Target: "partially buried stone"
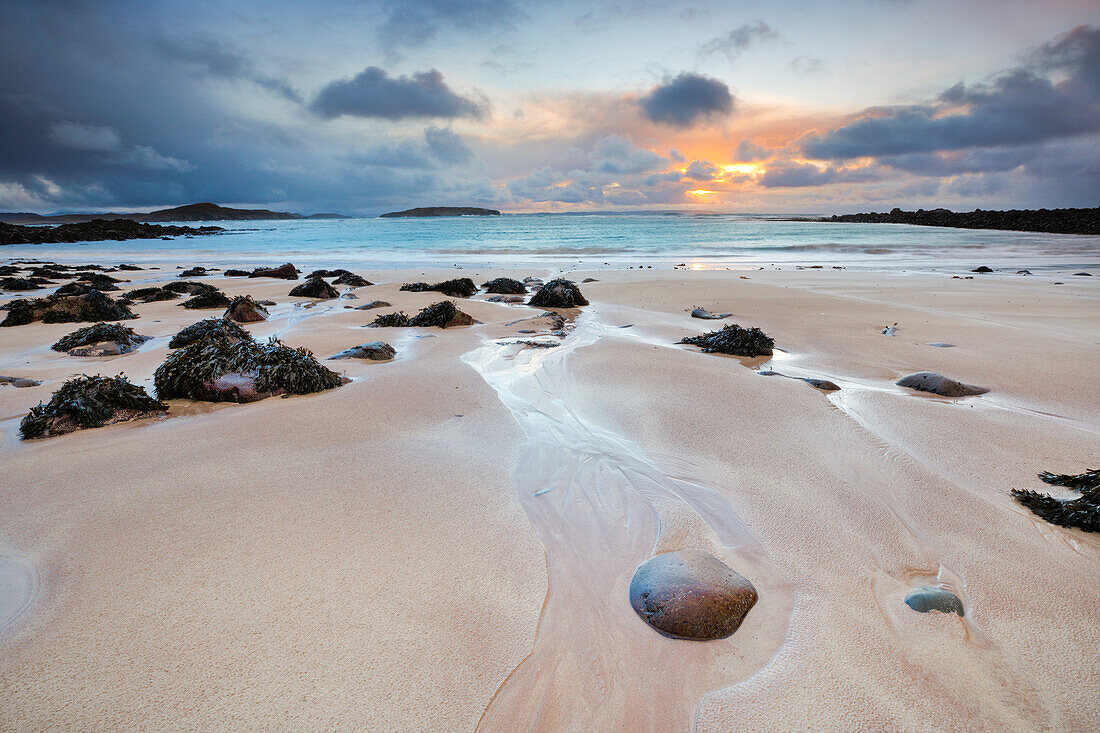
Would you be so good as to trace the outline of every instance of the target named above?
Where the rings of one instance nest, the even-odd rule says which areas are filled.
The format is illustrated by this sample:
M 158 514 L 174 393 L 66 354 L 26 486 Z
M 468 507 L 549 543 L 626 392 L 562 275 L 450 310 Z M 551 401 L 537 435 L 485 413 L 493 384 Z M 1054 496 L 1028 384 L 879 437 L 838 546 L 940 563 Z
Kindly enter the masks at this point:
M 988 389 L 983 387 L 962 383 L 933 372 L 919 372 L 907 376 L 895 382 L 899 386 L 949 397 L 958 397 L 976 395 L 987 393 Z
M 934 610 L 946 613 L 955 613 L 960 616 L 965 616 L 963 604 L 957 595 L 950 591 L 936 586 L 923 586 L 912 591 L 905 597 L 904 602 L 914 610 L 922 613 L 926 613 Z
M 396 354 L 395 349 L 387 343 L 382 341 L 375 341 L 362 344 L 342 351 L 329 358 L 334 359 L 358 358 L 376 361 L 384 361 L 393 359 Z
M 841 389 L 837 384 L 829 380 L 806 377 L 808 378 L 800 378 L 810 385 L 822 391 L 837 391 Z
M 362 305 L 355 308 L 358 310 L 368 310 L 385 307 L 391 307 L 391 304 L 388 302 L 380 300 L 375 300 Z
M 671 638 L 693 640 L 709 640 L 726 638 L 736 631 L 758 599 L 757 591 L 750 581 L 738 574 L 714 556 L 697 550 L 681 550 L 657 555 L 639 566 L 631 581 L 629 591 L 631 606 L 641 618 L 660 633 Z

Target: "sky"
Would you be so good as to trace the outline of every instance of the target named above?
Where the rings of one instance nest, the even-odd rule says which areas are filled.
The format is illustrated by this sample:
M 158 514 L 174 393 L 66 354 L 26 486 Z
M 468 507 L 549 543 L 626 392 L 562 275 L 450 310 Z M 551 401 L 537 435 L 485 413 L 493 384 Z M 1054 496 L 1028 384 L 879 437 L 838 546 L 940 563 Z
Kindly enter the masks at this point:
M 0 0 L 0 211 L 135 211 L 203 201 L 295 211 L 369 215 L 415 206 L 472 204 L 511 212 L 659 210 L 821 214 L 945 207 L 953 210 L 1100 206 L 1100 4 L 1092 0 L 842 0 L 700 1 L 356 0 L 156 0 Z

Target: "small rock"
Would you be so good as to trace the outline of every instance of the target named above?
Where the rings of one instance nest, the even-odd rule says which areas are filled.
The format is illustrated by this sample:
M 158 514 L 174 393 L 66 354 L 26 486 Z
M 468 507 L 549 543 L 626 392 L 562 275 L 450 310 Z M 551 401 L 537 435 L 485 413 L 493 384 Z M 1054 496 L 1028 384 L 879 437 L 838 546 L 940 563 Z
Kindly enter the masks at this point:
M 971 270 L 971 272 L 978 273 L 990 273 L 994 271 L 986 266 L 981 266 Z
M 1032 275 L 1032 274 L 1029 270 L 1025 269 L 1023 270 L 1019 270 L 1015 273 L 1017 274 L 1024 275 Z
M 367 310 L 385 307 L 392 307 L 390 303 L 385 301 L 379 300 L 375 300 L 362 305 L 355 308 L 357 310 Z
M 691 317 L 702 319 L 723 319 L 728 317 L 733 314 L 728 313 L 724 314 L 717 314 L 710 312 L 704 308 L 700 307 L 695 307 L 691 312 Z
M 41 383 L 32 379 L 0 375 L 0 384 L 10 384 L 17 388 L 23 388 L 37 386 Z
M 959 397 L 983 394 L 989 392 L 987 388 L 962 383 L 933 372 L 919 372 L 904 377 L 895 383 L 899 386 L 949 397 Z
M 572 308 L 590 305 L 574 282 L 564 279 L 555 279 L 544 285 L 532 296 L 528 303 L 528 305 L 545 308 Z
M 303 283 L 295 287 L 290 291 L 289 295 L 293 297 L 307 297 L 321 299 L 328 299 L 337 298 L 339 295 L 338 291 L 321 278 L 317 277 L 308 279 Z
M 596 278 L 589 277 L 582 280 L 582 284 L 595 282 L 599 282 Z
M 117 356 L 132 351 L 135 347 L 130 345 L 124 346 L 118 342 L 114 341 L 106 341 L 77 347 L 70 349 L 67 353 L 72 356 L 79 357 L 94 357 Z
M 816 388 L 827 392 L 840 390 L 841 388 L 833 382 L 829 380 L 808 377 L 806 378 L 800 378 L 805 382 Z
M 933 347 L 942 348 L 952 348 L 956 345 L 950 343 L 942 342 L 930 342 L 926 345 Z
M 895 323 L 886 327 L 882 328 L 882 334 L 892 337 L 896 335 L 896 328 L 898 324 L 895 321 Z
M 300 271 L 289 262 L 276 268 L 259 268 L 249 273 L 248 278 L 266 277 L 293 280 L 297 280 Z
M 757 591 L 751 582 L 734 571 L 714 556 L 697 550 L 681 550 L 656 555 L 638 567 L 630 583 L 629 592 L 631 605 L 641 618 L 663 635 L 678 639 L 707 640 L 726 638 L 736 631 L 758 599 Z
M 904 602 L 914 610 L 922 613 L 926 613 L 934 610 L 945 613 L 955 613 L 961 617 L 965 615 L 963 604 L 955 593 L 937 586 L 923 586 L 912 591 L 905 597 Z
M 334 355 L 329 359 L 340 359 L 355 358 L 366 359 L 374 361 L 384 361 L 393 359 L 396 354 L 396 350 L 386 342 L 380 341 L 373 341 L 349 348 Z
M 1073 273 L 1073 276 L 1077 276 L 1092 277 L 1091 273 L 1085 272 L 1076 272 L 1078 273 Z
M 247 296 L 241 296 L 234 299 L 224 313 L 222 317 L 241 323 L 266 321 L 269 315 L 268 311 L 264 307 Z

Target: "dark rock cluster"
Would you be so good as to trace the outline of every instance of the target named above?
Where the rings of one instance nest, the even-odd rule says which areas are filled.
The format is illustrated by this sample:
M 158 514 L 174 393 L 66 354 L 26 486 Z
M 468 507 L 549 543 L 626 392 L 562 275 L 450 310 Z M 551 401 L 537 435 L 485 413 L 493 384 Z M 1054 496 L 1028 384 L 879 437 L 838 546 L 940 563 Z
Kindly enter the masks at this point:
M 545 308 L 573 308 L 590 305 L 575 283 L 566 279 L 558 278 L 543 284 L 528 302 L 528 305 Z
M 55 227 L 41 226 L 29 226 L 0 223 L 0 245 L 15 244 L 69 243 L 87 241 L 150 239 L 169 236 L 213 234 L 224 230 L 215 226 L 205 226 L 197 228 L 182 226 L 171 226 L 141 223 L 128 219 L 105 220 L 97 219 L 88 222 L 64 224 Z
M 293 297 L 305 297 L 321 299 L 329 299 L 336 298 L 340 295 L 335 289 L 324 280 L 319 277 L 311 277 L 303 283 L 295 287 L 290 291 L 289 295 Z
M 433 284 L 420 282 L 403 284 L 400 288 L 401 291 L 418 292 L 439 292 L 447 296 L 467 298 L 477 293 L 478 289 L 470 278 L 457 278 Z
M 67 352 L 75 356 L 96 356 L 128 353 L 149 339 L 149 337 L 138 334 L 131 328 L 117 323 L 100 322 L 88 327 L 81 328 L 61 338 L 51 346 L 52 351 Z M 96 350 L 87 350 L 87 347 L 103 347 Z M 104 347 L 109 343 L 114 347 Z
M 720 330 L 683 339 L 677 343 L 699 346 L 704 353 L 721 353 L 747 357 L 770 356 L 773 352 L 774 340 L 758 328 L 745 328 L 735 324 L 729 324 Z
M 14 300 L 4 306 L 8 313 L 5 319 L 0 323 L 0 327 L 25 325 L 37 320 L 49 323 L 115 321 L 139 317 L 123 303 L 112 300 L 109 296 L 93 289 L 83 294 L 75 295 L 52 295 L 42 298 L 23 300 Z
M 1100 208 L 1086 209 L 1082 208 L 988 211 L 977 209 L 972 212 L 955 212 L 945 209 L 906 211 L 896 208 L 887 213 L 866 213 L 847 215 L 835 215 L 822 221 L 834 222 L 875 223 L 894 223 L 946 227 L 1095 235 L 1100 233 Z
M 86 428 L 93 428 L 135 418 L 163 414 L 167 411 L 168 406 L 150 397 L 143 387 L 130 383 L 125 376 L 109 377 L 84 375 L 65 382 L 59 390 L 53 394 L 49 402 L 32 408 L 20 424 L 21 438 L 28 439 L 55 436 Z

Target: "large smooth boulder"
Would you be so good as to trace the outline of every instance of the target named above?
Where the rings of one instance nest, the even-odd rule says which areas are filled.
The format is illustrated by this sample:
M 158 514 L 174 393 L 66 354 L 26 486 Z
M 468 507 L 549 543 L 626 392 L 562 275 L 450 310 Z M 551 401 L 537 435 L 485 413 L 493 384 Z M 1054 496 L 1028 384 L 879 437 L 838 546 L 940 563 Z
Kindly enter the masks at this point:
M 381 341 L 373 341 L 349 348 L 334 355 L 329 359 L 345 359 L 352 358 L 365 359 L 375 361 L 386 361 L 391 360 L 396 356 L 396 351 L 392 346 L 385 342 Z
M 726 638 L 736 631 L 758 599 L 757 591 L 751 582 L 708 553 L 695 550 L 680 550 L 657 555 L 639 566 L 631 581 L 629 591 L 631 606 L 642 619 L 660 633 L 671 638 L 693 640 L 710 640 Z
M 962 383 L 933 372 L 919 372 L 904 377 L 895 383 L 899 386 L 947 397 L 957 397 L 979 395 L 989 392 L 988 388 Z
M 247 276 L 251 278 L 264 277 L 292 280 L 297 280 L 300 272 L 292 263 L 287 263 L 276 268 L 257 268 Z
M 238 296 L 232 300 L 224 313 L 223 318 L 242 323 L 265 321 L 269 316 L 268 310 L 248 296 Z

